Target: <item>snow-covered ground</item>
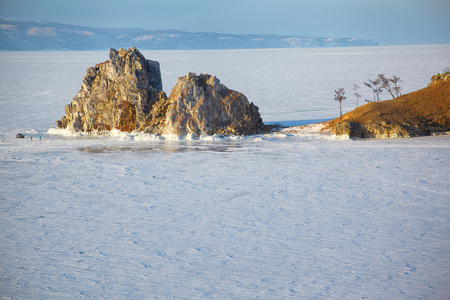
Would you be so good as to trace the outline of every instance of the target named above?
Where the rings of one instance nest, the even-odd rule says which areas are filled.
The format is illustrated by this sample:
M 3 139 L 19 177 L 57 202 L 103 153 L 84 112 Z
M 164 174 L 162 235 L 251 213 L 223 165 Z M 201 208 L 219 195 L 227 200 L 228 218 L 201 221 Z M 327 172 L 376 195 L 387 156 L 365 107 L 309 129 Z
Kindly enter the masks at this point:
M 86 68 L 107 59 L 107 52 L 0 52 L 0 299 L 141 299 L 202 298 L 225 299 L 402 299 L 406 298 L 449 299 L 450 293 L 450 136 L 376 140 L 351 140 L 320 133 L 318 125 L 300 134 L 288 133 L 229 138 L 207 137 L 196 140 L 159 139 L 149 135 L 113 133 L 109 136 L 68 136 L 49 130 L 64 113 L 64 107 L 78 91 Z M 425 87 L 431 76 L 450 64 L 450 45 L 359 48 L 210 51 L 144 51 L 146 58 L 161 61 L 164 89 L 169 92 L 178 77 L 190 71 L 214 74 L 228 87 L 242 92 L 259 107 L 265 121 L 293 125 L 302 125 L 336 117 L 340 111 L 333 97 L 333 90 L 343 86 L 347 91 L 346 112 L 354 107 L 351 87 L 379 74 L 402 76 L 405 93 Z M 14 137 L 19 132 L 26 134 L 25 140 Z M 369 100 L 370 93 L 361 88 Z

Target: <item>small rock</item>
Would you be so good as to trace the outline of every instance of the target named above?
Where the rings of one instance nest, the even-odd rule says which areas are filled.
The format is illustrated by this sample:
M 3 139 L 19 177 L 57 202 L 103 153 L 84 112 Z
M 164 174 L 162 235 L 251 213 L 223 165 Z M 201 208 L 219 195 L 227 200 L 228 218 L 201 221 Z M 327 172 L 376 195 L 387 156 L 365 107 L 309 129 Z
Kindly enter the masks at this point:
M 428 85 L 428 86 L 432 86 L 436 84 L 441 83 L 441 82 L 450 80 L 450 72 L 446 72 L 441 74 L 439 73 L 436 75 L 432 76 L 429 84 Z

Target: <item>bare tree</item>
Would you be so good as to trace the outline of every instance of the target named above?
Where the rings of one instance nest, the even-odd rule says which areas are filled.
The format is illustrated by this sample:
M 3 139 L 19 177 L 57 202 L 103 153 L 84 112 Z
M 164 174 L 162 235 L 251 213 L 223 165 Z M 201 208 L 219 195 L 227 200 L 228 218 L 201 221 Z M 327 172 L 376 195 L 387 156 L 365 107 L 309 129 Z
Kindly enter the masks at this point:
M 370 80 L 369 78 L 369 83 L 365 82 L 363 83 L 372 90 L 374 97 L 374 101 L 380 101 L 379 96 L 382 92 L 381 81 L 378 77 L 376 80 Z
M 335 90 L 335 94 L 334 99 L 335 100 L 339 102 L 340 114 L 341 117 L 342 115 L 342 101 L 346 99 L 345 92 L 343 88 L 339 88 L 338 90 Z
M 377 79 L 380 79 L 381 83 L 381 88 L 382 88 L 389 92 L 393 99 L 400 96 L 401 94 L 401 87 L 397 84 L 403 80 L 399 79 L 401 78 L 394 75 L 392 78 L 386 78 L 383 74 L 379 74 Z M 394 85 L 392 87 L 391 83 L 392 84 Z
M 392 89 L 396 94 L 396 98 L 397 97 L 401 96 L 401 87 L 397 84 L 399 83 L 403 80 L 399 79 L 401 78 L 394 75 L 393 77 L 388 80 L 395 85 L 394 86 Z
M 390 84 L 392 84 L 391 83 L 390 79 L 386 78 L 384 74 L 378 74 L 378 79 L 380 80 L 381 84 L 381 88 L 382 88 L 389 92 L 393 99 L 395 98 L 394 94 L 392 93 L 394 92 Z
M 450 66 L 449 66 L 445 68 L 443 70 L 444 73 L 450 73 Z
M 356 97 L 356 107 L 358 107 L 359 106 L 358 101 L 359 101 L 359 97 L 360 97 L 362 96 L 358 93 L 358 89 L 361 87 L 358 85 L 354 84 L 353 91 L 355 92 L 353 93 Z

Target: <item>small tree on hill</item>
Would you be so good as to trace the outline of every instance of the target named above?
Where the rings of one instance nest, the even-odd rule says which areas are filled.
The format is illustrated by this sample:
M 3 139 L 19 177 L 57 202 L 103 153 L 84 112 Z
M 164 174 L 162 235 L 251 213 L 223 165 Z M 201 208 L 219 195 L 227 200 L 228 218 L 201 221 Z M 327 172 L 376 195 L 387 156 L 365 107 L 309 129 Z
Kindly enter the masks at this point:
M 364 83 L 365 85 L 371 89 L 374 96 L 374 101 L 380 101 L 379 96 L 382 92 L 381 80 L 378 78 L 375 80 L 370 80 L 369 78 L 369 83 L 365 82 Z
M 361 87 L 358 85 L 354 84 L 353 91 L 355 92 L 353 93 L 356 97 L 356 107 L 360 106 L 359 105 L 358 103 L 359 99 L 361 96 L 358 92 L 358 89 Z
M 341 117 L 342 115 L 342 101 L 346 99 L 345 92 L 343 88 L 339 88 L 338 90 L 335 90 L 335 94 L 334 99 L 335 100 L 339 102 L 340 114 Z
M 401 96 L 401 87 L 397 84 L 402 81 L 400 78 L 401 77 L 394 76 L 388 80 L 395 85 L 394 86 L 392 89 L 396 94 L 396 98 L 397 97 Z
M 389 92 L 393 99 L 395 98 L 394 93 L 393 95 L 393 90 L 390 84 L 392 84 L 391 83 L 390 79 L 386 78 L 384 74 L 378 74 L 378 79 L 380 80 L 381 84 L 381 88 L 382 88 Z
M 383 75 L 385 74 L 380 74 L 379 73 L 378 78 L 381 82 L 381 88 L 384 89 L 389 92 L 393 99 L 400 96 L 401 87 L 397 84 L 402 81 L 400 77 L 394 76 L 391 78 L 387 78 Z M 392 87 L 391 83 L 392 84 L 394 85 Z

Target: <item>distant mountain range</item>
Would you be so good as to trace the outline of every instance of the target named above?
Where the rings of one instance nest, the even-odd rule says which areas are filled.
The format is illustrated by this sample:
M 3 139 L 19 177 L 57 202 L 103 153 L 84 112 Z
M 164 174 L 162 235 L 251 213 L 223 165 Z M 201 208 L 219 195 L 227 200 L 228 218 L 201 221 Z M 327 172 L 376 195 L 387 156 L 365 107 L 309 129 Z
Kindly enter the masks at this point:
M 103 50 L 111 48 L 128 48 L 134 46 L 141 50 L 198 49 L 246 49 L 269 48 L 334 47 L 359 46 L 376 46 L 380 44 L 372 40 L 367 40 L 356 38 L 325 38 L 272 35 L 240 34 L 225 34 L 201 32 L 194 33 L 175 30 L 159 30 L 153 31 L 141 29 L 129 28 L 108 29 L 92 28 L 42 21 L 19 22 L 19 21 L 0 20 L 0 50 L 24 51 L 43 50 Z

